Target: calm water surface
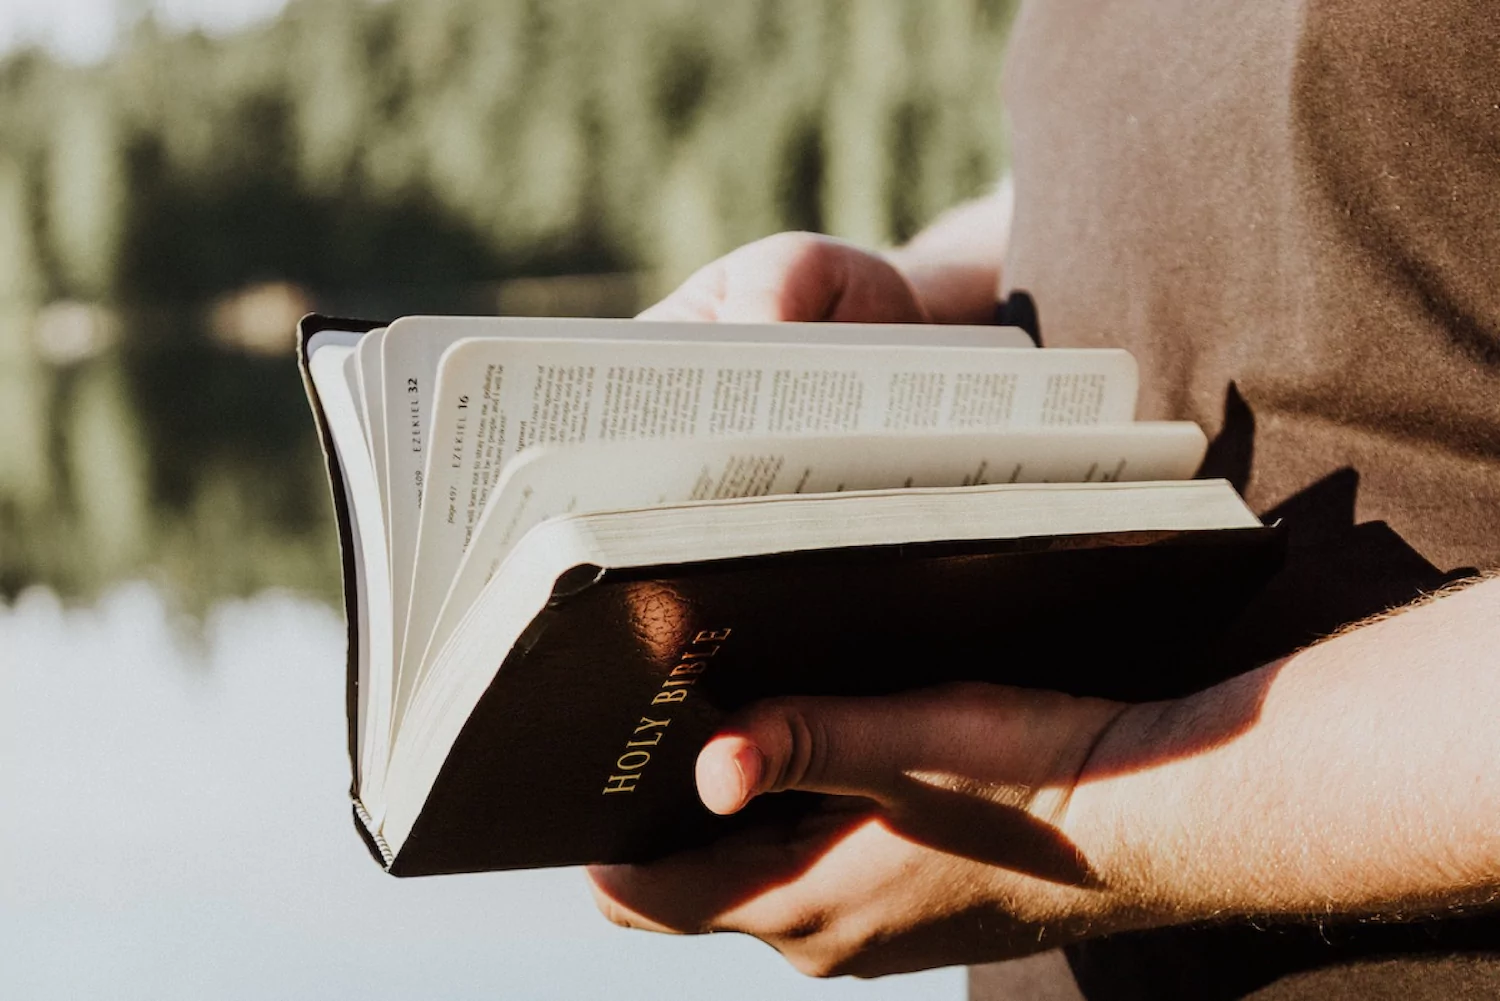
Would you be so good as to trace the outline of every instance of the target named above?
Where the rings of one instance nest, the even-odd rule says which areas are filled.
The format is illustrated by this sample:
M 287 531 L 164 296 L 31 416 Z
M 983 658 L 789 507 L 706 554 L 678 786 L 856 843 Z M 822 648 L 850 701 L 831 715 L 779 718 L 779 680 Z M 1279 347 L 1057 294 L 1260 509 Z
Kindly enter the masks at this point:
M 580 872 L 567 870 L 396 880 L 379 872 L 351 828 L 345 795 L 348 779 L 343 733 L 343 624 L 328 603 L 274 592 L 214 604 L 200 625 L 175 620 L 162 596 L 150 585 L 123 583 L 85 607 L 66 607 L 49 591 L 33 587 L 0 610 L 0 994 L 15 999 L 336 998 L 757 998 L 959 999 L 965 995 L 961 970 L 866 982 L 812 982 L 797 975 L 766 947 L 738 936 L 674 939 L 614 929 L 595 914 Z
M 0 418 L 0 796 L 0 999 L 471 998 L 504 999 L 959 999 L 965 995 L 962 970 L 866 983 L 808 981 L 760 943 L 737 936 L 677 939 L 615 929 L 596 914 L 580 872 L 563 870 L 397 880 L 382 874 L 353 830 L 348 809 L 338 557 L 324 473 L 294 363 L 285 353 L 263 356 L 217 347 L 192 329 L 190 312 L 170 347 L 145 340 L 74 359 L 30 353 L 15 324 L 0 323 Z M 166 340 L 168 314 L 134 319 L 133 326 Z

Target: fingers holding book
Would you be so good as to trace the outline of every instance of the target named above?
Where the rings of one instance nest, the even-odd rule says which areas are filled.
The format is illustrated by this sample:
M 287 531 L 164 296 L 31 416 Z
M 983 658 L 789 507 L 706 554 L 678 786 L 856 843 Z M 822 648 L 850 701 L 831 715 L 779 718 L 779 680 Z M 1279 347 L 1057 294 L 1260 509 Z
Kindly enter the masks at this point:
M 699 795 L 714 812 L 735 813 L 756 796 L 794 789 L 827 794 L 818 810 L 788 828 L 745 831 L 708 847 L 645 865 L 592 868 L 595 899 L 609 919 L 626 926 L 687 933 L 727 930 L 750 933 L 776 947 L 800 970 L 819 975 L 875 975 L 1053 947 L 1104 895 L 1101 881 L 1068 818 L 1073 786 L 1095 740 L 1121 708 L 1119 703 L 983 684 L 962 684 L 888 697 L 775 699 L 756 704 L 730 720 L 704 748 L 696 765 Z
M 757 323 L 803 321 L 882 323 L 929 322 L 928 312 L 911 283 L 888 258 L 842 241 L 816 234 L 791 232 L 770 236 L 740 248 L 698 270 L 666 298 L 641 313 L 639 319 L 679 321 Z

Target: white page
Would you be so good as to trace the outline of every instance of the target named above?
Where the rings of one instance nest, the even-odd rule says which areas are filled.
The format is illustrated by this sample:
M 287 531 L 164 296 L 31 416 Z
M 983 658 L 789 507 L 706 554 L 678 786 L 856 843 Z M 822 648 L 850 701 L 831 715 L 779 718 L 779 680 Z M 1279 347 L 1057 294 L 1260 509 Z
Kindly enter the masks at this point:
M 385 418 L 385 505 L 397 621 L 396 650 L 402 650 L 410 600 L 433 393 L 441 354 L 461 339 L 480 337 L 566 338 L 576 340 L 630 341 L 655 340 L 762 344 L 778 342 L 867 345 L 914 344 L 945 346 L 1035 348 L 1028 336 L 1019 328 L 951 325 L 794 323 L 745 325 L 576 318 L 420 317 L 399 318 L 386 328 L 380 342 Z
M 398 703 L 403 706 L 445 597 L 500 470 L 517 453 L 533 444 L 661 438 L 788 437 L 862 433 L 996 429 L 1005 427 L 1129 422 L 1135 405 L 1136 369 L 1124 351 L 1083 351 L 886 345 L 786 344 L 768 354 L 764 346 L 702 341 L 651 344 L 587 341 L 473 339 L 460 341 L 446 352 L 441 362 L 425 480 L 429 498 L 419 517 L 406 638 L 398 650 Z
M 357 333 L 325 330 L 315 335 L 309 347 L 309 370 L 332 437 L 345 484 L 356 560 L 356 592 L 359 621 L 359 701 L 356 732 L 359 751 L 359 794 L 367 806 L 378 810 L 383 802 L 384 782 L 390 742 L 390 712 L 393 658 L 388 622 L 391 615 L 388 560 L 379 518 L 379 490 L 369 452 L 359 424 L 360 415 L 346 363 L 353 356 Z
M 385 498 L 388 487 L 386 476 L 386 426 L 384 410 L 384 385 L 382 377 L 381 345 L 387 328 L 377 328 L 365 333 L 355 351 L 355 363 L 359 369 L 366 419 L 366 431 L 370 446 L 377 484 L 381 487 L 381 504 L 383 513 L 387 506 Z M 389 546 L 388 526 L 385 530 Z
M 370 446 L 369 433 L 369 415 L 364 403 L 364 390 L 361 373 L 358 367 L 355 353 L 352 349 L 341 361 L 341 375 L 355 407 L 355 416 L 359 423 L 361 435 L 368 452 Z
M 433 629 L 417 677 L 460 620 L 516 541 L 529 529 L 546 518 L 566 513 L 589 513 L 711 499 L 875 489 L 965 486 L 996 483 L 1111 482 L 1189 479 L 1202 462 L 1207 442 L 1198 426 L 1189 422 L 1145 422 L 1119 425 L 968 433 L 932 436 L 882 435 L 723 441 L 646 441 L 622 448 L 609 444 L 542 445 L 529 449 L 505 467 L 458 567 Z

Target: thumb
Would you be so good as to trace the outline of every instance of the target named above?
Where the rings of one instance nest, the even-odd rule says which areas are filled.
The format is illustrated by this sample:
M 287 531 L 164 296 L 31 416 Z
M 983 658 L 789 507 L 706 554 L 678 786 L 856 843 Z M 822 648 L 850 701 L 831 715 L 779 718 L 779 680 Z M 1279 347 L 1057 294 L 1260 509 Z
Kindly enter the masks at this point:
M 932 701 L 910 697 L 790 698 L 758 702 L 730 719 L 700 752 L 695 770 L 700 798 L 709 809 L 722 815 L 737 812 L 757 795 L 791 789 L 864 797 L 887 803 L 906 769 L 930 757 L 936 736 L 942 732 Z

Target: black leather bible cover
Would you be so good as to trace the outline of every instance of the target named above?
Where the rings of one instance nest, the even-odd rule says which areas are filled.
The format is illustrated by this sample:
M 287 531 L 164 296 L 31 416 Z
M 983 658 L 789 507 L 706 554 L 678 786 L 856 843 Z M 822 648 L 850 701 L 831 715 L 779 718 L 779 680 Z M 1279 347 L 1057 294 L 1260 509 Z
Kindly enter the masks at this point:
M 1168 697 L 1204 687 L 1226 675 L 1213 643 L 1281 565 L 1286 542 L 1280 527 L 1212 531 L 1131 533 L 830 549 L 623 570 L 581 566 L 559 578 L 551 600 L 510 651 L 495 651 L 496 675 L 457 739 L 407 840 L 395 856 L 370 829 L 355 798 L 356 825 L 374 857 L 401 876 L 648 859 L 708 840 L 777 807 L 768 796 L 734 819 L 714 816 L 698 803 L 692 777 L 697 752 L 728 712 L 768 695 L 884 694 L 955 681 L 990 681 L 1138 701 Z M 309 380 L 309 395 L 323 440 L 344 560 L 349 646 L 348 718 L 351 764 L 358 762 L 354 730 L 358 701 L 359 636 L 350 514 L 327 423 Z M 302 324 L 304 379 L 307 339 L 321 329 L 366 331 L 378 324 L 310 316 Z
M 599 573 L 585 567 L 583 586 L 565 576 L 551 602 L 507 655 L 453 748 L 409 837 L 389 869 L 399 875 L 641 860 L 705 841 L 747 819 L 715 817 L 698 803 L 692 778 L 696 754 L 727 712 L 767 695 L 882 694 L 958 680 L 983 680 L 1139 701 L 1181 694 L 1217 680 L 1211 643 L 1281 562 L 1281 531 L 1267 528 L 1183 533 L 1151 533 L 838 549 Z

